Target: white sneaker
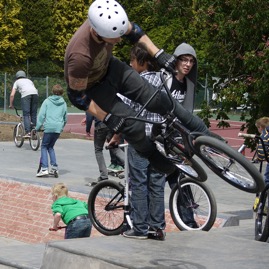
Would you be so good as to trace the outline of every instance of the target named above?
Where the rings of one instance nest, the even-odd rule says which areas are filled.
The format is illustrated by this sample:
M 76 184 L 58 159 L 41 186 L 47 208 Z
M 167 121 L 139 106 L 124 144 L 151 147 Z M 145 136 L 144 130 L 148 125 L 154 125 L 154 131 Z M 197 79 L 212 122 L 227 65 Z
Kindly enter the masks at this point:
M 41 169 L 36 175 L 36 177 L 40 177 L 45 176 L 49 174 L 48 169 L 43 170 Z
M 54 175 L 56 171 L 57 174 L 58 172 L 58 166 L 56 166 L 52 165 L 49 172 L 50 175 Z

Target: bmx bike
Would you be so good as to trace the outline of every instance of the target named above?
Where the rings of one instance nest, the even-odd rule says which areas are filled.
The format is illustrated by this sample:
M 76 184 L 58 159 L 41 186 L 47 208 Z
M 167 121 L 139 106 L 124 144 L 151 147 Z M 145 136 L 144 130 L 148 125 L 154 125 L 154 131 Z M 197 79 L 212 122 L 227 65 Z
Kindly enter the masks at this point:
M 213 137 L 205 136 L 201 133 L 197 132 L 191 132 L 179 122 L 174 114 L 175 103 L 167 86 L 162 73 L 160 75 L 164 83 L 142 107 L 138 113 L 133 117 L 128 117 L 123 120 L 138 120 L 158 125 L 166 124 L 163 132 L 156 138 L 157 148 L 172 162 L 177 166 L 179 170 L 187 176 L 193 179 L 193 183 L 197 185 L 207 179 L 207 175 L 203 168 L 194 158 L 195 155 L 217 175 L 231 185 L 241 190 L 252 193 L 256 193 L 260 191 L 264 188 L 263 178 L 256 167 L 239 153 L 224 142 Z M 97 184 L 90 193 L 88 202 L 89 208 L 89 215 L 95 228 L 102 233 L 109 235 L 120 233 L 121 228 L 119 228 L 121 224 L 115 216 L 121 214 L 123 206 L 116 201 L 123 201 L 119 193 L 124 193 L 124 187 L 117 183 L 106 180 Z M 165 90 L 171 102 L 172 106 L 171 110 L 167 112 L 162 121 L 158 122 L 150 121 L 140 116 L 142 112 L 163 87 Z M 180 218 L 183 214 L 183 207 L 178 206 L 181 202 L 184 206 L 184 202 L 181 198 L 181 181 L 178 177 L 178 183 L 174 192 L 174 199 L 169 203 L 171 207 L 171 214 Z M 111 226 L 107 227 L 105 220 L 108 215 L 110 217 L 109 221 Z M 112 227 L 114 221 L 117 223 L 117 228 Z M 187 224 L 184 229 L 189 229 Z
M 32 129 L 29 136 L 27 135 L 26 134 L 23 120 L 23 116 L 17 111 L 19 111 L 15 106 L 14 108 L 15 110 L 18 117 L 19 117 L 20 121 L 14 128 L 13 133 L 13 139 L 16 146 L 17 147 L 22 147 L 23 144 L 25 139 L 29 139 L 30 146 L 32 150 L 37 151 L 40 145 L 40 141 L 41 139 L 39 133 L 34 129 Z
M 269 185 L 267 185 L 261 192 L 256 194 L 256 199 L 258 199 L 258 204 L 254 206 L 257 208 L 253 208 L 256 213 L 255 218 L 255 240 L 257 241 L 266 242 L 269 237 L 269 197 L 268 199 L 269 191 Z M 258 136 L 260 135 L 239 133 L 238 136 L 241 137 L 255 139 L 257 143 L 260 142 L 262 146 L 264 152 L 265 160 L 268 164 L 269 160 L 269 159 L 266 153 L 266 147 L 264 142 L 260 136 Z M 262 160 L 259 164 L 259 170 L 262 175 L 263 162 Z M 247 146 L 244 144 L 240 147 L 241 151 Z M 256 155 L 257 149 L 256 151 L 254 156 Z

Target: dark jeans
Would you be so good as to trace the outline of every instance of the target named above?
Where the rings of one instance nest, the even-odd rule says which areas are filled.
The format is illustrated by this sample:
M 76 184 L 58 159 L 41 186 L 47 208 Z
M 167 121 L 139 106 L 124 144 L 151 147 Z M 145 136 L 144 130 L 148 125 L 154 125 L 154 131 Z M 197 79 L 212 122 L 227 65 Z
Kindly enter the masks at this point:
M 124 168 L 125 165 L 124 160 L 124 152 L 122 148 L 120 150 L 116 149 L 113 149 L 109 150 L 111 160 L 111 164 L 122 166 Z M 124 142 L 124 140 L 122 137 L 120 143 L 121 144 L 125 143 Z
M 90 133 L 92 124 L 94 120 L 94 117 L 88 112 L 86 112 L 86 133 Z
M 33 126 L 36 126 L 37 118 L 38 100 L 38 95 L 34 94 L 33 95 L 29 95 L 22 98 L 21 99 L 21 106 L 23 113 L 24 124 L 26 133 L 29 133 L 31 130 L 31 122 Z
M 68 224 L 65 233 L 65 239 L 89 237 L 91 233 L 92 225 L 90 220 L 89 218 L 87 219 L 80 219 L 76 220 L 70 224 Z
M 103 110 L 116 116 L 124 118 L 128 116 L 133 116 L 137 113 L 123 102 L 117 95 L 117 92 L 136 102 L 142 104 L 146 103 L 156 90 L 156 89 L 144 79 L 131 67 L 115 58 L 111 58 L 108 70 L 106 75 L 101 82 L 97 83 L 92 87 L 86 91 L 88 99 L 93 99 Z M 175 169 L 174 165 L 170 162 L 156 149 L 156 145 L 150 139 L 146 137 L 145 130 L 145 124 L 141 122 L 133 120 L 127 120 L 121 130 L 121 132 L 125 135 L 125 139 L 139 152 L 149 159 L 154 168 L 164 173 L 171 174 Z M 175 110 L 174 112 L 178 119 L 188 128 L 192 131 L 199 131 L 208 134 L 208 129 L 200 118 L 193 116 L 191 112 L 187 111 L 179 102 L 173 101 L 175 104 Z M 147 107 L 148 110 L 163 115 L 173 107 L 165 92 L 158 91 L 157 94 Z M 69 98 L 71 97 L 69 93 Z
M 103 152 L 104 145 L 108 138 L 110 140 L 112 136 L 111 135 L 111 130 L 102 122 L 95 126 L 94 136 L 94 140 L 95 154 L 97 162 L 99 169 L 101 179 L 108 179 L 108 172 L 104 157 Z M 114 149 L 110 149 L 110 152 L 113 151 L 113 155 L 116 156 L 117 160 L 119 159 L 123 161 L 124 163 L 124 153 L 120 148 L 116 148 Z

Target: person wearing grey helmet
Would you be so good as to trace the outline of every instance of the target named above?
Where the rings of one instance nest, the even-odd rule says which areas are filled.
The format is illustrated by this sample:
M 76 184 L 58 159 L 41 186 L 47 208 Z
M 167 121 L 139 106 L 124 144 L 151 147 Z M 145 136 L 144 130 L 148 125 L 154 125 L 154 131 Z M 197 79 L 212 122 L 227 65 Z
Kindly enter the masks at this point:
M 26 137 L 30 137 L 30 133 L 32 128 L 36 126 L 37 117 L 38 103 L 38 91 L 35 86 L 33 82 L 29 79 L 27 77 L 25 72 L 21 70 L 16 73 L 16 81 L 14 82 L 10 96 L 10 104 L 9 106 L 12 110 L 14 107 L 14 98 L 17 91 L 21 94 L 21 108 L 23 112 L 23 117 Z

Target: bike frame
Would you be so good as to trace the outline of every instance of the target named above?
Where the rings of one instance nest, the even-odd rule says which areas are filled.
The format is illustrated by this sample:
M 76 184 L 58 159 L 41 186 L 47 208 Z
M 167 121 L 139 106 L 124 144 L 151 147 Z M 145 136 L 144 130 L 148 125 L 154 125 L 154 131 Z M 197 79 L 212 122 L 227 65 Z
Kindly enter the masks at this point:
M 168 130 L 163 138 L 165 142 L 166 141 L 172 144 L 182 153 L 188 158 L 192 158 L 193 155 L 197 153 L 193 145 L 193 140 L 200 136 L 204 133 L 196 132 L 191 132 L 186 128 L 179 122 L 174 114 L 175 107 L 175 103 L 166 83 L 172 75 L 168 75 L 166 79 L 163 78 L 163 73 L 161 72 L 162 81 L 164 81 L 158 89 L 141 108 L 138 112 L 134 117 L 130 116 L 125 118 L 124 121 L 129 120 L 136 120 L 152 124 L 161 126 L 163 124 L 167 124 L 166 128 Z M 172 106 L 171 111 L 167 113 L 164 120 L 158 122 L 149 120 L 144 118 L 139 118 L 143 110 L 147 108 L 148 105 L 158 93 L 162 88 L 164 86 L 166 92 L 171 102 Z M 183 141 L 182 145 L 178 143 L 171 137 L 171 133 L 174 129 L 180 132 Z

